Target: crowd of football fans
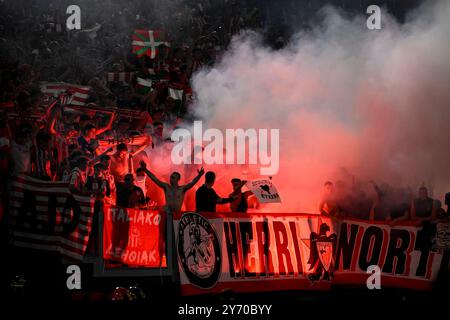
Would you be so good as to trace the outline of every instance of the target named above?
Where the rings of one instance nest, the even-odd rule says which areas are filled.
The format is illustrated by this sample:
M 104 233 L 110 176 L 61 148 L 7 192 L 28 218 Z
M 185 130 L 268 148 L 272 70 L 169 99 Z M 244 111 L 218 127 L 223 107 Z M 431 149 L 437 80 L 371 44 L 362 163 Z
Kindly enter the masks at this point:
M 82 30 L 66 30 L 66 10 L 70 3 L 66 1 L 4 2 L 0 4 L 4 13 L 0 19 L 1 72 L 0 113 L 0 174 L 3 181 L 8 181 L 9 177 L 24 173 L 42 180 L 69 182 L 72 193 L 95 196 L 97 200 L 128 207 L 153 208 L 164 205 L 161 200 L 151 196 L 151 187 L 140 162 L 146 163 L 158 147 L 168 142 L 171 132 L 180 122 L 192 120 L 191 106 L 196 97 L 190 86 L 191 76 L 203 67 L 213 64 L 226 49 L 233 35 L 244 29 L 267 29 L 260 1 L 207 0 L 199 1 L 117 1 L 104 4 L 100 1 L 78 1 L 82 11 Z M 427 188 L 421 187 L 416 198 L 411 190 L 372 184 L 375 197 L 369 197 L 360 184 L 337 181 L 334 185 L 330 182 L 325 184 L 326 193 L 319 209 L 322 213 L 374 220 L 433 219 L 446 216 L 440 201 L 429 198 Z M 157 30 L 166 37 L 153 56 L 151 50 L 136 54 L 131 39 L 136 30 Z M 241 182 L 235 179 L 231 209 L 246 211 L 248 194 L 240 193 Z M 66 84 L 66 89 L 48 94 L 48 85 Z M 276 16 L 285 16 L 292 1 L 285 1 Z M 281 31 L 273 40 L 274 47 L 282 46 L 285 41 Z M 7 201 L 7 184 L 1 184 L 2 209 Z M 79 88 L 90 90 L 77 105 Z M 151 86 L 143 89 L 139 79 L 143 79 Z

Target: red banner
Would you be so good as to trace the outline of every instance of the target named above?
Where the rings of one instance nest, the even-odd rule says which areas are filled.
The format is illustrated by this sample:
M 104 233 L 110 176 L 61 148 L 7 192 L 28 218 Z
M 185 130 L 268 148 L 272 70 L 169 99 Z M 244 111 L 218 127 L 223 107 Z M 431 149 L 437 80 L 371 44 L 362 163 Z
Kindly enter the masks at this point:
M 103 235 L 103 255 L 104 259 L 125 264 L 128 266 L 156 267 L 160 267 L 160 255 L 158 247 L 159 239 L 159 232 L 161 217 L 158 211 L 125 208 L 110 206 L 105 204 L 104 212 Z M 162 266 L 166 266 L 164 260 Z
M 436 277 L 440 267 L 443 251 L 432 249 L 429 230 L 409 224 L 391 226 L 386 223 L 370 223 L 351 219 L 335 220 L 318 215 L 306 214 L 242 214 L 230 213 L 200 214 L 193 212 L 176 215 L 174 221 L 180 276 L 183 294 L 221 293 L 225 288 L 238 292 L 249 292 L 279 290 L 319 290 L 328 289 L 333 285 L 357 285 L 366 286 L 366 282 L 369 277 L 368 271 L 375 267 L 379 270 L 381 286 L 429 290 Z

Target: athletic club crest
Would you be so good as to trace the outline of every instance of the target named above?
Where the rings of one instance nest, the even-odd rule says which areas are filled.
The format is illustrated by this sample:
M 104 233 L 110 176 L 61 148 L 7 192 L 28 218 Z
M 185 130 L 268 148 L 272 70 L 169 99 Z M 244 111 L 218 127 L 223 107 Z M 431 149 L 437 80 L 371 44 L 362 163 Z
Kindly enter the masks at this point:
M 191 283 L 192 284 L 201 288 L 212 288 L 216 283 L 220 274 L 221 264 L 221 253 L 218 238 L 213 227 L 208 220 L 197 213 L 193 212 L 184 213 L 180 220 L 178 232 L 178 257 L 184 272 Z
M 311 273 L 308 275 L 309 279 L 313 282 L 324 280 L 330 281 L 333 275 L 334 269 L 334 255 L 336 244 L 336 234 L 326 235 L 330 231 L 330 227 L 326 223 L 322 223 L 319 229 L 319 233 L 312 232 L 310 236 L 310 256 L 308 262 L 310 265 L 310 269 Z

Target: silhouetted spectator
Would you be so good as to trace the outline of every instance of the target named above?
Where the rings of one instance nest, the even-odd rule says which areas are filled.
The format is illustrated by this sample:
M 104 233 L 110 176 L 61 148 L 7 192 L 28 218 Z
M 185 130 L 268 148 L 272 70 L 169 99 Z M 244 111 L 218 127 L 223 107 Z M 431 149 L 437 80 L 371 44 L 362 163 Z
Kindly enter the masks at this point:
M 219 197 L 213 188 L 212 188 L 215 182 L 216 177 L 214 172 L 208 171 L 205 175 L 205 183 L 197 190 L 196 195 L 196 211 L 201 212 L 216 212 L 216 204 L 224 204 L 229 203 L 238 198 L 234 196 L 227 198 L 223 198 Z
M 319 212 L 322 214 L 326 214 L 330 215 L 335 216 L 339 215 L 338 204 L 337 206 L 336 196 L 334 193 L 334 186 L 332 182 L 328 181 L 324 183 L 324 188 L 321 201 L 320 200 L 319 207 Z
M 428 196 L 428 189 L 422 185 L 419 190 L 418 198 L 414 199 L 411 206 L 411 219 L 415 220 L 419 220 L 423 222 L 432 220 L 436 219 L 436 209 L 435 205 L 436 205 L 434 200 Z
M 130 208 L 141 207 L 146 205 L 146 199 L 142 190 L 142 189 L 134 185 L 134 179 L 133 174 L 126 174 L 124 178 L 124 183 L 117 183 L 117 198 L 116 205 L 121 207 Z

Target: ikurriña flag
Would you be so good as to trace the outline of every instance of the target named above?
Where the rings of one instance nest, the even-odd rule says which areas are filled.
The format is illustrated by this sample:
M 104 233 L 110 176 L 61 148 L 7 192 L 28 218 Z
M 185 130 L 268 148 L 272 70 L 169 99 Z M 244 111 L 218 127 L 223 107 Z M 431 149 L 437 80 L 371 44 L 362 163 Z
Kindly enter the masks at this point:
M 166 47 L 170 46 L 166 39 L 167 39 L 166 32 L 161 30 L 135 30 L 132 36 L 132 47 L 133 53 L 137 54 L 138 57 L 141 57 L 145 55 L 149 56 L 151 59 L 155 59 L 161 49 L 160 46 L 163 45 Z

